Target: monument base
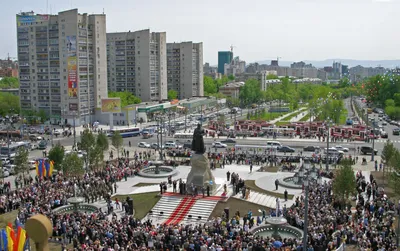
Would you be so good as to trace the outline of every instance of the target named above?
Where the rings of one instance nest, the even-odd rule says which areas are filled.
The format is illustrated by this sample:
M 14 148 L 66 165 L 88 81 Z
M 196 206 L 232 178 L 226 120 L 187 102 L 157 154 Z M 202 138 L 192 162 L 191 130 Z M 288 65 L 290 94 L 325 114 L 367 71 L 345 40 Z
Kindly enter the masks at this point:
M 198 154 L 194 153 L 191 158 L 191 165 L 192 167 L 190 173 L 188 174 L 186 183 L 189 187 L 193 182 L 193 185 L 199 188 L 200 188 L 204 187 L 206 190 L 208 185 L 210 189 L 210 194 L 213 194 L 215 192 L 216 188 L 215 180 L 210 168 L 209 162 L 208 158 L 206 154 Z

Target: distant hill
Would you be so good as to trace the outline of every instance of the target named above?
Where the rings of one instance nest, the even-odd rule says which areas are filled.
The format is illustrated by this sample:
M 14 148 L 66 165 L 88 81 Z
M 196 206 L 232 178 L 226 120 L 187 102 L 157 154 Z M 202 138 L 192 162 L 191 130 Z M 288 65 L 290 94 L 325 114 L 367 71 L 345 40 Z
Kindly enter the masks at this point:
M 359 65 L 366 67 L 377 67 L 379 66 L 387 68 L 391 68 L 400 67 L 400 60 L 364 60 L 344 59 L 327 59 L 322 61 L 308 60 L 302 60 L 307 64 L 311 63 L 312 65 L 316 67 L 321 68 L 325 66 L 332 66 L 333 61 L 338 62 L 340 62 L 345 65 L 349 65 L 347 66 L 352 67 Z M 289 66 L 295 61 L 279 61 L 279 65 L 282 66 Z M 264 60 L 262 61 L 258 61 L 259 64 L 270 64 L 271 60 Z

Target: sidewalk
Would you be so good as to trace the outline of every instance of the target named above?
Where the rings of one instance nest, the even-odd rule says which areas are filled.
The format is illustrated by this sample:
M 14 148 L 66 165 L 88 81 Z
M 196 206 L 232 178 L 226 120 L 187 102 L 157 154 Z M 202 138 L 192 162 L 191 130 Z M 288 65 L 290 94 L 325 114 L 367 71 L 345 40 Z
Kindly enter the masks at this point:
M 303 106 L 302 108 L 300 108 L 294 111 L 283 115 L 273 120 L 272 120 L 268 122 L 273 124 L 281 120 L 286 117 L 295 113 L 301 111 L 305 109 Z

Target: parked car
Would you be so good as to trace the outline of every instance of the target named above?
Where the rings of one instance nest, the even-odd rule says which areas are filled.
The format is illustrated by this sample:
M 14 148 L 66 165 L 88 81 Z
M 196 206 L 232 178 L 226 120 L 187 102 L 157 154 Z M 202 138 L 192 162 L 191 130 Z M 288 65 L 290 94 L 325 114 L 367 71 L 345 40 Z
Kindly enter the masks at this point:
M 237 142 L 233 139 L 229 138 L 226 139 L 221 141 L 221 143 L 228 144 L 234 144 Z
M 336 147 L 330 147 L 329 150 L 326 148 L 324 148 L 324 152 L 325 154 L 327 153 L 331 155 L 335 155 L 344 154 L 344 152 L 335 148 Z
M 213 148 L 227 148 L 227 145 L 220 142 L 213 142 L 212 145 Z
M 400 135 L 400 129 L 398 128 L 394 128 L 393 131 L 393 135 Z
M 333 148 L 335 148 L 340 151 L 347 152 L 349 152 L 349 148 L 344 147 L 342 146 L 338 145 Z
M 5 178 L 10 176 L 10 175 L 9 171 L 5 168 L 3 168 L 2 171 L 2 173 L 0 173 L 0 178 Z
M 165 148 L 168 149 L 178 148 L 178 146 L 175 142 L 169 141 L 170 142 L 166 142 L 164 145 Z
M 307 146 L 303 148 L 303 151 L 308 152 L 314 152 L 318 151 L 318 152 L 320 151 L 320 147 L 318 146 Z
M 150 147 L 150 148 L 155 149 L 159 149 L 160 147 L 158 143 L 152 143 Z M 165 148 L 162 144 L 161 147 L 163 150 Z
M 388 138 L 388 133 L 386 131 L 382 131 L 380 132 L 381 138 Z
M 362 146 L 360 150 L 361 153 L 365 155 L 370 154 L 372 154 L 372 150 L 374 153 L 374 155 L 377 155 L 378 151 L 376 149 L 372 149 L 372 147 L 368 146 Z
M 143 148 L 149 148 L 152 146 L 148 143 L 144 142 L 139 142 L 138 145 L 138 147 Z
M 280 146 L 282 147 L 278 147 L 278 151 L 281 152 L 291 152 L 291 153 L 295 152 L 295 149 L 288 146 Z
M 47 141 L 45 140 L 41 140 L 38 145 L 38 149 L 39 149 L 43 150 L 47 148 Z

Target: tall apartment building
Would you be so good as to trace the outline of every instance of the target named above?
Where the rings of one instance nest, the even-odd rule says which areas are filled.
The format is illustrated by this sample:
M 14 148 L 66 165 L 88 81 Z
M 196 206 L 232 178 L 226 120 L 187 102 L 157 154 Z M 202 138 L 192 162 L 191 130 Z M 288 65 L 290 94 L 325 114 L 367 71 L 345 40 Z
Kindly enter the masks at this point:
M 91 122 L 95 109 L 101 106 L 101 99 L 107 97 L 106 42 L 106 16 L 102 14 L 89 15 L 85 14 L 79 14 L 77 8 L 57 13 L 59 15 L 42 15 L 31 12 L 24 12 L 17 15 L 17 31 L 21 110 L 42 110 L 50 115 L 52 122 L 71 123 L 82 124 Z
M 132 93 L 143 101 L 158 101 L 167 99 L 167 64 L 166 41 L 166 32 L 152 32 L 149 29 L 132 32 L 127 32 L 107 33 L 107 58 L 108 80 L 108 89 L 111 91 L 127 91 Z
M 223 74 L 224 74 L 225 64 L 230 64 L 233 59 L 233 52 L 231 51 L 219 51 L 218 54 L 218 73 Z
M 181 43 L 167 43 L 167 54 L 168 86 L 168 90 L 173 90 L 177 91 L 179 99 L 183 99 L 190 98 L 194 96 L 203 96 L 204 92 L 203 83 L 203 43 L 183 42 Z

